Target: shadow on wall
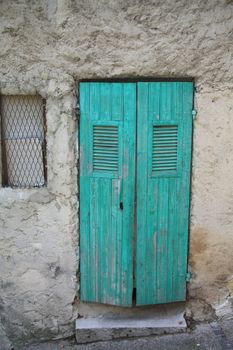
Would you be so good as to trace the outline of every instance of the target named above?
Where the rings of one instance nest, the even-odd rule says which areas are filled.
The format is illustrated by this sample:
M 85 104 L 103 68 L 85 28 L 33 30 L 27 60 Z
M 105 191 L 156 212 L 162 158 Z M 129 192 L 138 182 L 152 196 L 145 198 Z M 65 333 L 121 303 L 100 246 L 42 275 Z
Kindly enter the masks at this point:
M 189 261 L 192 273 L 192 279 L 189 290 L 190 299 L 194 298 L 198 300 L 202 300 L 214 307 L 218 304 L 218 309 L 221 309 L 221 304 L 225 304 L 227 299 L 231 298 L 233 291 L 233 264 L 232 255 L 233 237 L 228 237 L 229 242 L 225 239 L 221 243 L 221 235 L 215 232 L 210 232 L 204 228 L 198 227 L 192 231 L 190 239 L 190 256 Z M 229 308 L 226 314 L 230 314 L 233 311 L 231 303 L 229 303 Z M 217 315 L 219 310 L 215 310 Z

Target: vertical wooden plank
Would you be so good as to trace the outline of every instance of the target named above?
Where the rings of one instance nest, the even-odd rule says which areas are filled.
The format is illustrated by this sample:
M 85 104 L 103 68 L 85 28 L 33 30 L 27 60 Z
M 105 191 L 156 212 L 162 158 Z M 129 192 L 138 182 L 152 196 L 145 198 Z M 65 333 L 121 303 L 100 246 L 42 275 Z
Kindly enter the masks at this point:
M 86 267 L 88 274 L 88 281 L 85 283 L 88 284 L 88 293 L 87 293 L 81 297 L 84 301 L 87 295 L 90 300 L 94 300 L 96 296 L 100 296 L 100 292 L 99 283 L 97 276 L 96 269 L 99 269 L 100 263 L 100 258 L 98 252 L 98 237 L 97 230 L 99 218 L 98 205 L 99 190 L 99 186 L 98 179 L 89 176 L 90 188 L 90 192 L 85 194 L 83 198 L 80 202 L 80 207 L 88 201 L 89 196 L 90 224 L 89 232 L 82 230 L 80 237 L 87 235 L 89 236 L 89 251 L 88 249 L 89 261 L 88 266 Z M 93 141 L 92 137 L 93 127 L 92 122 L 99 119 L 99 114 L 100 96 L 99 85 L 93 82 L 94 83 L 86 83 L 89 87 L 89 115 L 85 116 L 81 114 L 81 126 L 88 122 L 90 131 L 88 136 L 88 140 L 86 140 L 87 134 L 83 134 L 86 144 L 86 154 L 90 157 L 89 166 L 91 175 L 92 169 L 91 170 L 93 158 L 92 152 L 93 146 Z M 80 187 L 82 187 L 82 181 L 80 178 Z M 83 283 L 81 278 L 81 280 L 81 290 Z M 85 261 L 82 263 L 85 264 Z
M 145 263 L 145 259 L 147 255 L 148 244 L 147 215 L 147 208 L 148 198 L 147 193 L 148 171 L 148 120 L 148 106 L 149 98 L 148 93 L 149 83 L 138 83 L 138 96 L 137 135 L 137 186 L 136 184 L 137 192 L 136 202 L 137 208 L 137 216 L 136 253 L 136 273 L 137 305 L 147 304 L 147 298 L 146 298 L 148 287 L 148 283 L 150 280 L 150 276 L 148 276 L 147 267 Z
M 157 197 L 158 214 L 157 218 L 158 224 L 157 252 L 154 253 L 157 254 L 157 303 L 162 303 L 166 302 L 167 296 L 167 272 L 168 254 L 167 250 L 168 230 L 168 213 L 169 209 L 168 202 L 169 198 L 168 197 L 168 179 L 164 178 L 158 178 L 158 199 Z M 169 88 L 168 83 L 161 82 L 160 87 L 160 97 L 159 101 L 160 107 L 160 121 L 165 122 L 169 120 L 169 116 L 168 111 L 169 111 L 168 104 L 169 104 L 168 95 Z M 153 181 L 152 177 L 149 181 Z M 150 97 L 153 98 L 153 96 Z
M 123 268 L 121 256 L 122 256 L 122 239 L 124 223 L 123 222 L 123 212 L 119 209 L 119 204 L 121 196 L 121 188 L 123 180 L 122 178 L 123 168 L 123 142 L 124 128 L 123 123 L 124 119 L 123 108 L 124 99 L 123 92 L 123 84 L 119 83 L 114 83 L 112 86 L 112 120 L 120 120 L 122 126 L 119 136 L 121 140 L 119 146 L 119 167 L 121 176 L 117 179 L 112 179 L 112 205 L 115 214 L 112 218 L 112 224 L 114 224 L 115 237 L 112 233 L 112 238 L 113 244 L 110 249 L 111 253 L 115 256 L 114 265 L 114 270 L 115 272 L 112 285 L 112 289 L 114 293 L 115 304 L 120 306 L 123 301 L 124 297 L 122 297 L 122 270 Z M 127 301 L 130 303 L 130 300 Z
M 124 99 L 123 92 L 123 84 L 119 83 L 112 83 L 112 93 L 111 97 L 112 105 L 112 120 L 122 120 L 123 116 L 123 97 Z M 131 101 L 131 98 L 130 99 Z
M 123 208 L 122 212 L 123 218 L 122 245 L 122 265 L 124 268 L 121 285 L 124 292 L 124 297 L 122 294 L 122 299 L 125 298 L 124 305 L 129 305 L 128 299 L 132 306 L 133 278 L 133 259 L 134 219 L 135 215 L 134 210 L 135 180 L 135 146 L 136 142 L 135 138 L 136 132 L 136 88 L 135 84 L 128 83 L 123 86 L 124 101 L 123 105 L 124 113 L 124 122 L 123 145 L 123 152 L 122 183 L 123 187 L 122 191 L 123 197 Z
M 176 190 L 174 186 L 174 178 L 167 178 L 168 187 L 167 192 L 167 236 L 166 235 L 167 253 L 165 258 L 166 260 L 166 287 L 165 285 L 166 291 L 166 297 L 165 302 L 173 301 L 173 288 L 172 284 L 173 278 L 173 259 L 174 255 L 173 252 L 174 230 L 174 226 L 173 228 L 175 218 L 174 217 L 174 208 L 173 195 Z M 175 83 L 168 83 L 167 85 L 166 96 L 164 96 L 165 102 L 167 106 L 167 112 L 164 120 L 169 122 L 174 121 L 172 122 L 177 122 L 174 107 L 175 109 L 173 98 L 173 92 L 175 87 Z
M 100 178 L 99 181 L 101 182 L 100 185 L 101 193 L 99 198 L 100 200 L 99 204 L 100 210 L 100 214 L 99 218 L 101 223 L 100 228 L 100 244 L 99 250 L 101 253 L 101 294 L 102 302 L 109 304 L 114 304 L 115 301 L 113 297 L 114 296 L 111 292 L 111 277 L 109 272 L 111 264 L 111 259 L 112 257 L 110 247 L 110 242 L 112 234 L 111 229 L 110 231 L 111 225 L 111 216 L 112 208 L 111 206 L 112 202 L 111 193 L 112 195 L 111 180 L 106 178 Z
M 92 299 L 97 295 L 98 295 L 98 285 L 97 276 L 95 272 L 95 267 L 99 267 L 99 262 L 98 251 L 96 248 L 98 243 L 97 241 L 96 228 L 98 224 L 98 220 L 97 203 L 96 198 L 98 198 L 98 184 L 96 180 L 96 179 L 91 178 L 90 181 L 90 190 L 89 203 L 90 213 L 89 248 L 89 259 L 91 259 L 91 261 L 89 261 L 88 268 L 88 273 L 89 277 L 92 281 L 92 282 L 91 286 L 88 282 L 88 288 L 90 288 L 89 292 L 88 293 Z
M 97 83 L 95 84 L 100 84 L 100 96 L 99 115 L 99 119 L 104 121 L 111 120 L 112 111 L 111 110 L 112 105 L 111 100 L 111 83 Z
M 90 254 L 89 247 L 90 216 L 90 210 L 88 202 L 83 202 L 83 200 L 86 196 L 89 198 L 89 190 L 90 182 L 89 173 L 90 155 L 85 153 L 85 147 L 86 147 L 84 135 L 89 135 L 90 133 L 89 127 L 90 123 L 89 111 L 90 101 L 90 92 L 88 84 L 84 84 L 80 86 L 80 106 L 84 117 L 87 121 L 86 123 L 80 125 L 80 204 L 82 201 L 84 206 L 80 206 L 80 232 L 85 232 L 88 234 L 80 235 L 80 272 L 82 276 L 83 281 L 81 291 L 81 297 L 89 294 L 89 287 L 88 283 L 89 273 L 88 269 L 89 265 L 89 258 Z
M 183 266 L 187 266 L 188 238 L 188 227 L 189 229 L 188 220 L 189 216 L 190 196 L 190 186 L 191 164 L 192 131 L 192 114 L 191 116 L 193 87 L 191 83 L 186 82 L 182 84 L 182 93 L 180 98 L 180 102 L 182 106 L 182 115 L 183 117 L 180 138 L 181 136 L 181 141 L 182 149 L 181 153 L 182 161 L 182 180 L 180 181 L 178 190 L 179 196 L 178 200 L 181 200 L 183 204 L 182 207 L 179 207 L 178 216 L 178 227 L 181 228 L 178 235 L 179 239 L 178 267 L 179 275 L 179 280 L 178 289 L 177 293 L 179 297 L 184 299 L 186 295 L 186 291 L 183 287 L 183 290 L 181 286 L 186 284 L 186 270 Z
M 168 247 L 167 266 L 167 302 L 173 301 L 176 294 L 174 287 L 174 281 L 175 283 L 174 275 L 174 271 L 177 254 L 176 244 L 177 240 L 177 205 L 176 186 L 177 178 L 169 178 L 169 191 L 168 195 L 169 199 L 169 206 L 168 229 L 168 244 L 167 249 Z
M 146 297 L 143 303 L 145 303 L 147 299 L 148 301 L 157 299 L 158 287 L 157 289 L 158 269 L 158 255 L 154 253 L 157 252 L 158 246 L 159 231 L 158 222 L 158 203 L 157 199 L 159 193 L 158 182 L 156 178 L 155 181 L 148 181 L 148 193 L 151 193 L 148 197 L 148 223 L 147 227 L 148 237 L 146 244 L 147 247 L 146 252 L 147 257 L 149 257 L 147 261 L 151 272 L 146 271 L 146 275 L 147 279 L 146 286 L 150 285 L 150 288 L 145 288 Z M 140 295 L 140 289 L 137 294 Z
M 98 120 L 100 117 L 100 85 L 97 83 L 93 82 L 89 84 L 90 94 L 90 106 L 89 104 L 90 112 L 90 116 L 91 120 Z
M 170 199 L 172 207 L 173 207 L 176 215 L 175 217 L 171 219 L 173 223 L 173 234 L 174 232 L 173 241 L 173 258 L 172 281 L 173 291 L 172 296 L 172 300 L 176 300 L 177 297 L 179 301 L 179 296 L 180 280 L 179 273 L 180 273 L 178 264 L 179 256 L 179 236 L 180 228 L 179 215 L 183 213 L 179 213 L 180 193 L 180 178 L 175 178 L 174 180 L 175 184 L 174 185 L 173 192 Z M 173 96 L 174 94 L 173 107 L 174 115 L 180 126 L 178 132 L 180 140 L 182 139 L 182 134 L 180 130 L 183 118 L 182 105 L 181 101 L 182 91 L 182 83 L 178 82 L 174 83 Z M 182 165 L 182 158 L 180 153 L 182 152 L 182 145 L 178 150 L 178 166 L 181 167 Z M 184 285 L 183 282 L 181 288 L 184 289 Z M 171 218 L 172 213 L 170 213 Z
M 118 273 L 121 271 L 121 266 L 119 266 L 119 260 L 118 258 L 121 247 L 122 220 L 122 216 L 118 209 L 119 203 L 120 184 L 121 180 L 119 179 L 112 179 L 112 206 L 111 229 L 111 233 L 112 231 L 111 239 L 109 243 L 110 247 L 112 247 L 110 251 L 111 255 L 109 272 L 111 281 L 111 288 L 113 292 L 113 297 L 116 304 L 120 304 L 121 301 L 120 296 L 120 284 L 118 283 L 119 277 Z
M 157 255 L 157 303 L 163 303 L 167 301 L 167 271 L 168 255 L 167 248 L 168 226 L 168 209 L 169 211 L 168 202 L 168 179 L 162 177 L 159 181 L 158 206 L 158 229 L 157 252 L 155 252 Z

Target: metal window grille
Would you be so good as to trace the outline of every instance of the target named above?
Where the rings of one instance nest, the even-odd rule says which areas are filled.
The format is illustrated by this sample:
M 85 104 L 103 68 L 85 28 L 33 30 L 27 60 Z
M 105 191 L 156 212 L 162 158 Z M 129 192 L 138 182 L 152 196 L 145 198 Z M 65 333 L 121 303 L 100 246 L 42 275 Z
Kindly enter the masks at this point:
M 0 100 L 1 128 L 2 164 L 2 185 L 6 187 L 28 188 L 45 186 L 46 182 L 46 141 L 45 137 L 46 131 L 45 108 L 45 102 L 40 96 L 8 95 L 2 95 Z

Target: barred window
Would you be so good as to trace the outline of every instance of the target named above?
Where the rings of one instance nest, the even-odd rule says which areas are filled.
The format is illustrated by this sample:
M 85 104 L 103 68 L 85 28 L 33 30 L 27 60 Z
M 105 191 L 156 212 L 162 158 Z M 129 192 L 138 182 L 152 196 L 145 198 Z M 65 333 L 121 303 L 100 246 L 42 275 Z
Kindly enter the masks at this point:
M 1 129 L 1 144 L 2 166 L 2 185 L 6 187 L 28 188 L 45 186 L 46 182 L 46 141 L 45 137 L 46 131 L 45 108 L 45 102 L 40 96 L 8 95 L 2 95 L 0 99 Z

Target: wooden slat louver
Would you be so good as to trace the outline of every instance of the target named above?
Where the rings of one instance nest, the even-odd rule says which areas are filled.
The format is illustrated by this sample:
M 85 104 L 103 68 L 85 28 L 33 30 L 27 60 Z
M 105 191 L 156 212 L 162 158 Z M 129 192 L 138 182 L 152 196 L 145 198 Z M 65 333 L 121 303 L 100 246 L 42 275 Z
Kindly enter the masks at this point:
M 177 171 L 177 149 L 178 133 L 178 129 L 177 125 L 154 125 L 153 128 L 152 163 L 152 171 Z
M 93 171 L 115 172 L 119 171 L 118 170 L 118 126 L 100 125 L 94 125 L 93 128 Z

